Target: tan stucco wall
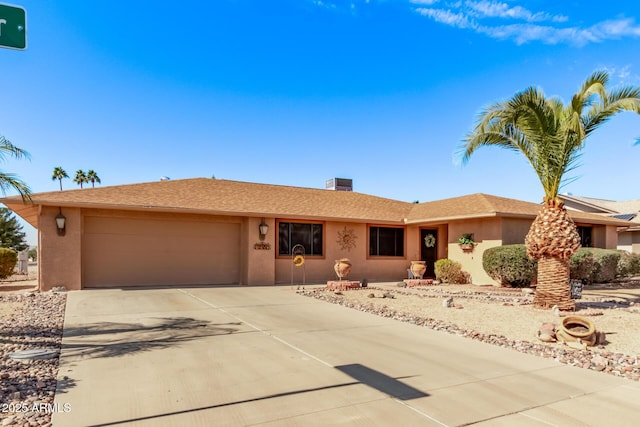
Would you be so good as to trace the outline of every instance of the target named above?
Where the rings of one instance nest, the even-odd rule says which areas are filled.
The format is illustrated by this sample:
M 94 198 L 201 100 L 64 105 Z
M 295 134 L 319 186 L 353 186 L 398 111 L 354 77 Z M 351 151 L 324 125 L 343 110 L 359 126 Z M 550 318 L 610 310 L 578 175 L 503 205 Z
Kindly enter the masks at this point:
M 63 208 L 62 213 L 66 218 L 66 232 L 64 236 L 58 236 L 55 218 L 61 210 L 54 207 L 43 207 L 38 218 L 38 240 L 39 290 L 46 291 L 58 286 L 63 286 L 69 290 L 78 290 L 81 286 L 81 248 L 82 222 L 80 208 Z
M 522 218 L 502 218 L 502 245 L 520 244 L 524 244 L 525 237 L 529 230 L 533 221 L 532 219 Z
M 274 261 L 276 250 L 275 242 L 277 234 L 277 230 L 274 218 L 265 218 L 265 222 L 269 228 L 264 240 L 260 241 L 259 230 L 259 226 L 262 222 L 262 218 L 246 218 L 244 221 L 245 227 L 244 227 L 242 251 L 243 263 L 246 267 L 242 283 L 244 285 L 272 285 L 274 281 L 276 265 Z
M 303 267 L 292 267 L 292 257 L 277 257 L 275 261 L 275 283 L 291 283 L 293 274 L 293 284 L 303 283 L 303 274 L 305 283 L 325 283 L 330 280 L 338 280 L 333 267 L 336 259 L 349 258 L 352 263 L 352 269 L 347 279 L 359 281 L 365 279 L 371 282 L 378 281 L 400 281 L 408 276 L 406 271 L 410 264 L 410 259 L 419 259 L 419 226 L 408 226 L 405 230 L 405 256 L 396 258 L 368 257 L 369 248 L 368 235 L 368 224 L 361 223 L 325 222 L 323 228 L 325 253 L 323 257 L 307 257 Z M 353 230 L 356 240 L 356 246 L 350 250 L 342 249 L 337 241 L 339 232 L 344 231 L 345 227 L 349 230 Z M 376 226 L 388 226 L 390 225 L 370 224 Z
M 631 240 L 631 253 L 636 253 L 640 254 L 640 231 L 636 231 L 628 233 L 632 235 Z
M 151 221 L 157 220 L 161 221 L 170 220 L 195 224 L 202 221 L 240 223 L 240 285 L 268 285 L 276 283 L 290 283 L 292 259 L 277 257 L 277 229 L 275 218 L 265 218 L 269 231 L 263 243 L 259 238 L 258 226 L 263 218 L 245 218 L 217 216 L 91 209 L 62 209 L 67 219 L 67 231 L 64 237 L 57 237 L 54 218 L 58 212 L 57 208 L 43 207 L 40 219 L 39 265 L 42 290 L 47 290 L 54 286 L 64 286 L 70 290 L 81 289 L 83 285 L 82 260 L 83 240 L 83 217 L 117 217 Z M 412 259 L 419 259 L 420 241 L 418 225 L 405 227 L 405 256 L 397 258 L 368 257 L 368 225 L 363 223 L 326 222 L 324 228 L 325 255 L 321 257 L 307 257 L 304 269 L 306 283 L 322 283 L 336 278 L 333 268 L 335 260 L 344 257 L 350 258 L 354 264 L 349 279 L 376 281 L 399 281 L 406 277 L 406 271 Z M 341 248 L 337 241 L 338 233 L 346 228 L 353 229 L 356 236 L 356 246 L 349 251 Z M 439 227 L 439 251 L 446 253 L 446 227 Z M 294 283 L 302 282 L 302 268 L 293 268 Z M 135 262 L 131 262 L 128 267 L 135 268 Z M 198 251 L 198 248 L 188 248 L 189 251 Z M 125 275 L 127 266 L 122 268 Z
M 482 254 L 489 248 L 502 245 L 523 243 L 532 220 L 513 218 L 504 219 L 499 217 L 452 221 L 448 224 L 436 224 L 399 226 L 405 229 L 405 256 L 395 258 L 369 257 L 369 226 L 391 226 L 384 224 L 374 224 L 343 222 L 323 222 L 324 255 L 320 257 L 307 257 L 304 267 L 292 268 L 292 257 L 278 257 L 277 252 L 278 232 L 276 218 L 264 218 L 270 229 L 263 243 L 258 237 L 258 227 L 263 218 L 254 218 L 189 214 L 105 210 L 94 209 L 63 208 L 62 212 L 67 218 L 66 236 L 57 236 L 54 217 L 58 214 L 58 207 L 42 207 L 39 216 L 39 277 L 41 290 L 48 290 L 55 286 L 64 286 L 69 290 L 80 289 L 83 284 L 82 266 L 84 221 L 85 216 L 118 216 L 152 221 L 160 219 L 197 224 L 201 222 L 232 223 L 239 227 L 237 257 L 238 283 L 244 285 L 266 285 L 291 282 L 293 269 L 293 283 L 302 283 L 304 273 L 306 283 L 321 283 L 337 279 L 333 267 L 335 260 L 345 257 L 351 259 L 353 265 L 349 279 L 358 280 L 366 279 L 371 282 L 382 281 L 399 281 L 406 278 L 406 271 L 412 260 L 420 260 L 420 228 L 438 229 L 438 259 L 447 258 L 460 262 L 464 270 L 470 273 L 474 284 L 498 284 L 487 276 L 482 267 Z M 616 248 L 618 236 L 615 227 L 593 226 L 593 242 L 596 247 Z M 339 232 L 351 228 L 356 236 L 356 246 L 350 250 L 342 249 L 337 241 Z M 464 233 L 472 233 L 477 244 L 471 253 L 464 253 L 457 243 L 458 238 Z M 640 246 L 640 242 L 633 241 L 633 245 Z M 187 248 L 196 252 L 199 248 Z
M 618 233 L 618 244 L 617 249 L 626 251 L 632 253 L 640 253 L 640 231 L 634 231 L 630 232 L 622 231 Z
M 255 284 L 273 284 L 273 243 L 272 250 L 262 251 L 254 250 L 253 244 L 248 246 L 247 241 L 258 242 L 258 225 L 260 220 L 223 216 L 108 210 L 94 209 L 62 208 L 62 212 L 67 219 L 66 236 L 57 236 L 55 218 L 58 213 L 58 207 L 45 207 L 41 209 L 38 221 L 39 251 L 39 287 L 44 291 L 56 286 L 64 286 L 69 290 L 77 290 L 83 287 L 83 272 L 82 267 L 84 223 L 84 217 L 125 218 L 148 221 L 177 221 L 178 227 L 197 230 L 197 223 L 212 223 L 229 224 L 240 229 L 239 235 L 241 240 L 236 246 L 240 247 L 239 254 L 236 250 L 234 257 L 239 259 L 237 275 L 239 279 L 234 281 L 246 284 L 253 280 Z M 121 265 L 122 274 L 126 274 L 128 268 L 139 268 L 134 259 Z M 185 247 L 185 251 L 195 253 L 197 258 L 200 248 L 196 247 Z M 273 224 L 266 239 L 273 238 Z M 255 222 L 255 235 L 252 236 L 250 226 Z M 225 250 L 221 246 L 212 250 Z M 270 262 L 264 261 L 269 256 Z M 249 261 L 250 256 L 254 257 Z
M 592 225 L 592 246 L 598 248 L 612 249 L 616 249 L 618 244 L 618 237 L 617 228 L 614 226 Z
M 457 243 L 458 239 L 464 234 L 471 233 L 477 243 L 481 243 L 484 239 L 493 240 L 502 239 L 502 219 L 500 218 L 490 217 L 492 218 L 486 218 L 465 220 L 453 221 L 449 223 L 449 234 L 448 243 Z
M 454 221 L 449 224 L 448 251 L 449 255 L 448 258 L 458 262 L 462 265 L 462 269 L 470 274 L 474 284 L 487 284 L 498 285 L 498 283 L 489 277 L 485 272 L 482 266 L 482 257 L 485 250 L 502 244 L 502 237 L 503 231 L 501 218 L 484 218 L 480 219 Z M 458 239 L 464 234 L 472 233 L 476 244 L 472 252 L 463 252 L 458 243 Z

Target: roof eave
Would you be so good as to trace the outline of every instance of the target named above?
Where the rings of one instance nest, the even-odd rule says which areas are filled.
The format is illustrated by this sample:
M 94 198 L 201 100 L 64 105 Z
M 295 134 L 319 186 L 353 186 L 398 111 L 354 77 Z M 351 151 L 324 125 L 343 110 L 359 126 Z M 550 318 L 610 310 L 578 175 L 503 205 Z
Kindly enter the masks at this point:
M 2 199 L 1 202 L 8 208 L 28 223 L 36 229 L 38 225 L 39 209 L 39 205 L 31 203 L 17 202 L 14 203 L 6 199 Z
M 460 215 L 448 216 L 437 217 L 431 218 L 407 219 L 403 222 L 408 225 L 429 223 L 450 221 L 467 219 L 486 218 L 494 217 L 498 216 L 496 212 L 489 213 Z
M 55 202 L 40 202 L 39 205 L 46 206 L 87 209 L 122 210 L 128 211 L 147 212 L 178 213 L 206 215 L 250 217 L 267 217 L 291 219 L 304 220 L 315 220 L 345 222 L 387 224 L 400 225 L 404 222 L 400 219 L 396 220 L 387 218 L 342 217 L 340 216 L 316 216 L 300 214 L 289 214 L 280 212 L 240 211 L 186 208 L 165 206 L 143 205 L 126 205 L 91 203 L 65 202 L 61 203 Z
M 564 195 L 560 195 L 558 196 L 562 199 L 569 200 L 575 203 L 604 211 L 600 213 L 617 213 L 616 211 L 593 203 L 590 203 L 572 196 Z

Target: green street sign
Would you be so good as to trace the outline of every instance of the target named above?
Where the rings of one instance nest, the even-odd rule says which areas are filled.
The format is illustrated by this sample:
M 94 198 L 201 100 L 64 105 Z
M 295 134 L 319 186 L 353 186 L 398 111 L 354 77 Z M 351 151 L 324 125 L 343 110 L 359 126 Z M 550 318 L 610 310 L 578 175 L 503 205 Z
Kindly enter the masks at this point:
M 15 49 L 26 49 L 26 11 L 21 7 L 3 4 L 0 4 L 0 47 L 3 47 Z

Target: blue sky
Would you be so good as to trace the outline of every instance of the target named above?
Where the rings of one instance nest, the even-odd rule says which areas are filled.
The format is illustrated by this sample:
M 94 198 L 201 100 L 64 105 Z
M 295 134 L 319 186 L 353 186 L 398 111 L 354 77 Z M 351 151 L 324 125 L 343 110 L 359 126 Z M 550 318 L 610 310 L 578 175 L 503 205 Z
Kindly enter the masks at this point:
M 95 169 L 105 185 L 154 181 L 165 175 L 173 179 L 204 177 L 320 188 L 331 177 L 353 178 L 355 191 L 408 201 L 427 201 L 480 192 L 535 202 L 541 201 L 542 189 L 523 157 L 493 148 L 477 151 L 465 167 L 456 162 L 456 150 L 482 108 L 533 85 L 567 100 L 592 71 L 604 69 L 610 72 L 612 85 L 640 83 L 640 2 L 629 0 L 585 5 L 585 1 L 395 0 L 218 0 L 212 1 L 26 0 L 15 3 L 27 10 L 28 46 L 24 51 L 0 49 L 2 100 L 0 134 L 31 153 L 31 162 L 6 159 L 0 169 L 18 174 L 36 192 L 58 190 L 58 183 L 51 180 L 53 168 L 61 165 L 72 177 L 77 169 Z M 560 191 L 585 196 L 621 200 L 638 199 L 640 147 L 632 144 L 640 134 L 640 116 L 625 112 L 611 120 L 588 140 L 575 180 Z M 79 188 L 69 179 L 62 182 L 65 189 Z M 31 244 L 36 242 L 34 230 L 26 226 Z

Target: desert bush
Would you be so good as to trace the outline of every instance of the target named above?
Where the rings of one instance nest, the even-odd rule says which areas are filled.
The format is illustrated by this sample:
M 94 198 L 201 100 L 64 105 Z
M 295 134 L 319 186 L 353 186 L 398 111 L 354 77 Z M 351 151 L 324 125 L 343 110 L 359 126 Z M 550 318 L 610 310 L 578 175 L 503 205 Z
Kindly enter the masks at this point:
M 16 266 L 17 262 L 17 252 L 7 248 L 0 248 L 0 279 L 4 279 L 14 274 L 14 270 Z
M 524 244 L 516 244 L 514 245 L 507 245 L 486 249 L 483 255 L 483 268 L 488 275 L 495 280 L 500 282 L 502 286 L 510 286 L 519 287 L 528 286 L 535 281 L 537 273 L 537 262 L 526 257 L 526 248 Z
M 460 263 L 449 259 L 440 259 L 435 262 L 435 271 L 436 279 L 440 280 L 442 283 L 457 284 L 465 284 L 470 283 L 471 279 L 469 273 L 463 271 Z
M 621 251 L 621 255 L 618 262 L 617 271 L 617 277 L 631 277 L 635 276 L 640 275 L 640 254 L 630 253 L 625 251 Z
M 621 255 L 619 251 L 615 250 L 592 248 L 588 248 L 593 254 L 595 263 L 594 264 L 595 266 L 591 282 L 596 283 L 602 283 L 609 282 L 615 279 L 619 260 Z
M 581 248 L 570 258 L 570 275 L 571 279 L 581 280 L 585 284 L 610 282 L 615 279 L 616 275 L 620 276 L 640 274 L 640 255 L 632 256 L 623 258 L 622 252 L 617 250 L 593 248 Z M 508 245 L 487 249 L 483 256 L 483 267 L 489 276 L 505 285 L 516 286 L 528 286 L 536 279 L 537 271 L 537 262 L 526 257 L 526 245 L 520 245 Z
M 611 249 L 589 248 L 580 248 L 572 257 L 570 263 L 571 279 L 581 279 L 585 284 L 610 282 L 615 279 L 618 272 L 618 264 L 621 257 L 621 251 Z
M 570 275 L 571 279 L 580 280 L 585 284 L 591 284 L 593 281 L 594 276 L 593 276 L 596 269 L 596 263 L 592 248 L 580 248 L 577 252 L 573 254 L 570 260 Z

